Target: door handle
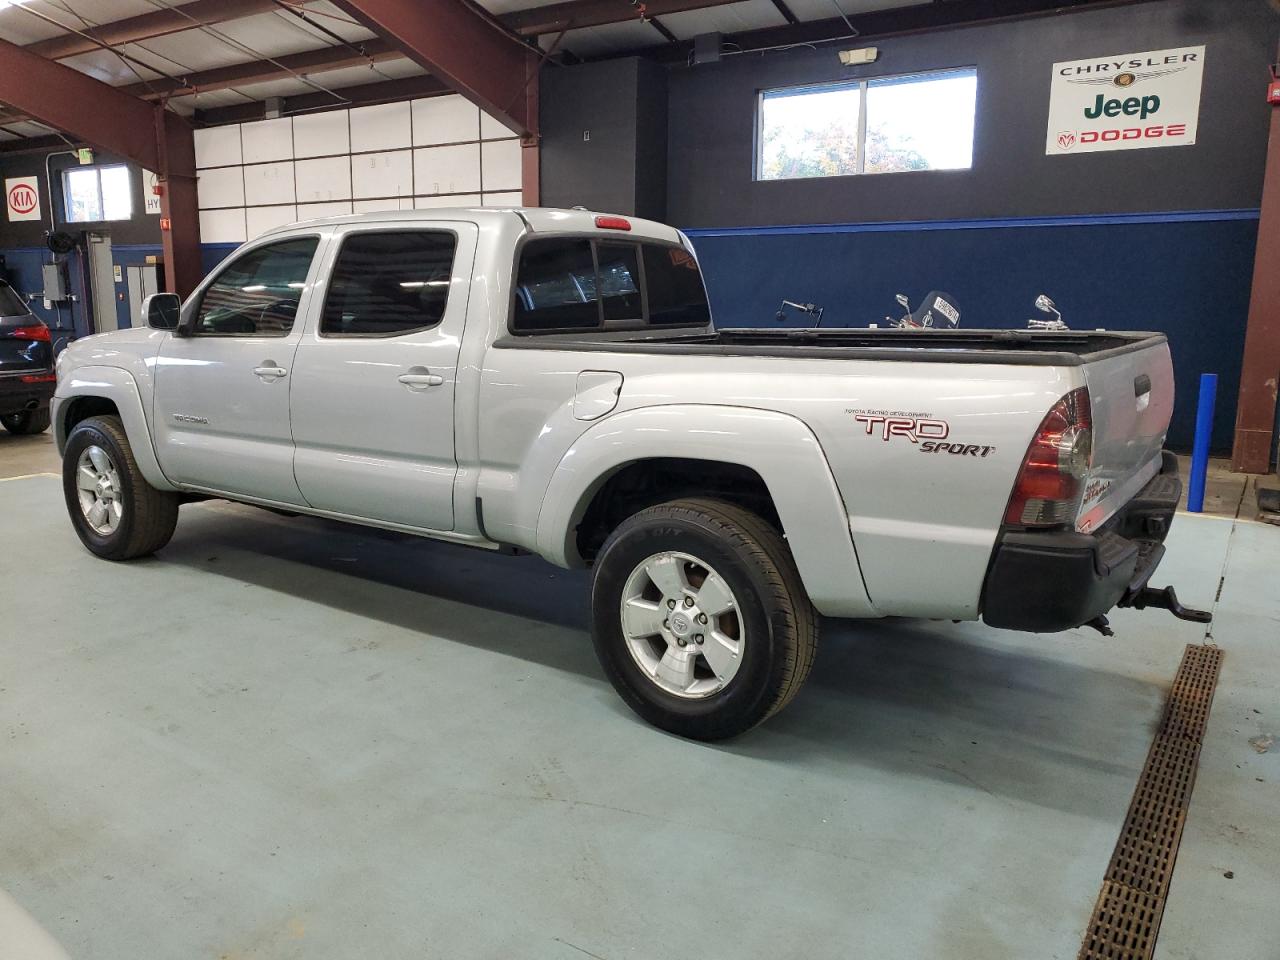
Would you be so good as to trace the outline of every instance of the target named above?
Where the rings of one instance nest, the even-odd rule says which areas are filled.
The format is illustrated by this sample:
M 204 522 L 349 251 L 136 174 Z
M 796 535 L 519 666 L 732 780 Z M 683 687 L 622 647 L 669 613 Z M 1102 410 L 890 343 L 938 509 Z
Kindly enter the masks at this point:
M 267 361 L 265 365 L 255 367 L 253 371 L 255 375 L 262 379 L 274 381 L 287 375 L 287 369 L 276 365 L 271 361 Z
M 412 388 L 438 386 L 444 384 L 444 377 L 439 375 L 424 373 L 404 373 L 397 378 L 399 382 Z

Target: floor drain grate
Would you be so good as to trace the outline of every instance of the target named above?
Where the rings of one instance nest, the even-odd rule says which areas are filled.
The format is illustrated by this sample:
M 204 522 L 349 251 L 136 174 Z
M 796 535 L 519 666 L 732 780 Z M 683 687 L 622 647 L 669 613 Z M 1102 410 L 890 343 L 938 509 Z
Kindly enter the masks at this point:
M 1159 729 L 1142 770 L 1077 960 L 1148 960 L 1152 956 L 1195 779 L 1199 755 L 1223 656 L 1221 648 L 1189 643 L 1176 675 Z

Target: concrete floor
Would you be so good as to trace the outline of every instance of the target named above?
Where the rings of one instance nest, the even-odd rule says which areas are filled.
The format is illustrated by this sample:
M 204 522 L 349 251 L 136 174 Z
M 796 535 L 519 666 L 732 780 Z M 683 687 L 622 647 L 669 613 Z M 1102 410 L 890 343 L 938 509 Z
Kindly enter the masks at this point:
M 1181 650 L 1205 631 L 1157 611 L 1116 613 L 1113 640 L 1085 630 L 1038 638 L 966 624 L 907 621 L 827 625 L 814 675 L 796 702 L 778 718 L 728 746 L 685 743 L 639 723 L 603 681 L 587 639 L 586 579 L 530 558 L 512 559 L 219 503 L 185 506 L 175 540 L 155 558 L 120 566 L 84 552 L 66 521 L 49 441 L 0 436 L 0 480 L 4 638 L 0 651 L 0 954 L 5 956 L 4 892 L 76 958 L 671 958 L 1074 958 Z M 1271 956 L 1280 937 L 1280 737 L 1280 663 L 1279 528 L 1232 518 L 1181 515 L 1159 580 L 1175 582 L 1185 603 L 1216 606 L 1213 638 L 1227 654 L 1157 955 L 1165 960 Z M 35 585 L 54 579 L 75 589 L 56 595 Z

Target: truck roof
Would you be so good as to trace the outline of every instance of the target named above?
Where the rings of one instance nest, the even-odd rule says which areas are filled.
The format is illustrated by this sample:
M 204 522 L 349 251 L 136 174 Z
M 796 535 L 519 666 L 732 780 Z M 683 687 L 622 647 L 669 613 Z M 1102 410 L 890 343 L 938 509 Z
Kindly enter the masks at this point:
M 570 233 L 574 234 L 593 233 L 621 238 L 629 236 L 685 245 L 683 236 L 673 227 L 658 222 L 630 216 L 590 210 L 534 207 L 506 207 L 492 208 L 472 207 L 440 208 L 373 212 L 307 220 L 278 227 L 266 232 L 263 236 L 290 232 L 302 226 L 337 225 L 356 223 L 396 223 L 419 225 L 461 220 L 476 223 L 480 226 L 506 224 L 518 217 L 531 232 L 541 234 Z M 624 221 L 630 228 L 597 226 L 598 218 Z

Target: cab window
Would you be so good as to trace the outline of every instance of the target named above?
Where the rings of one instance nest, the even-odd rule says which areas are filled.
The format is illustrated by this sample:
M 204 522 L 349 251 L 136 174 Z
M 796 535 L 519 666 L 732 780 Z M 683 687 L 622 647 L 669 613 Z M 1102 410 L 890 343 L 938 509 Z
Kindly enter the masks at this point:
M 320 326 L 321 337 L 385 337 L 402 335 L 440 324 L 447 305 L 457 241 L 453 233 L 445 231 L 380 231 L 349 235 L 344 241 L 332 272 Z
M 300 298 L 318 243 L 318 237 L 298 237 L 258 247 L 241 256 L 224 269 L 203 293 L 190 332 L 196 336 L 254 336 L 283 337 L 289 333 L 295 321 Z

